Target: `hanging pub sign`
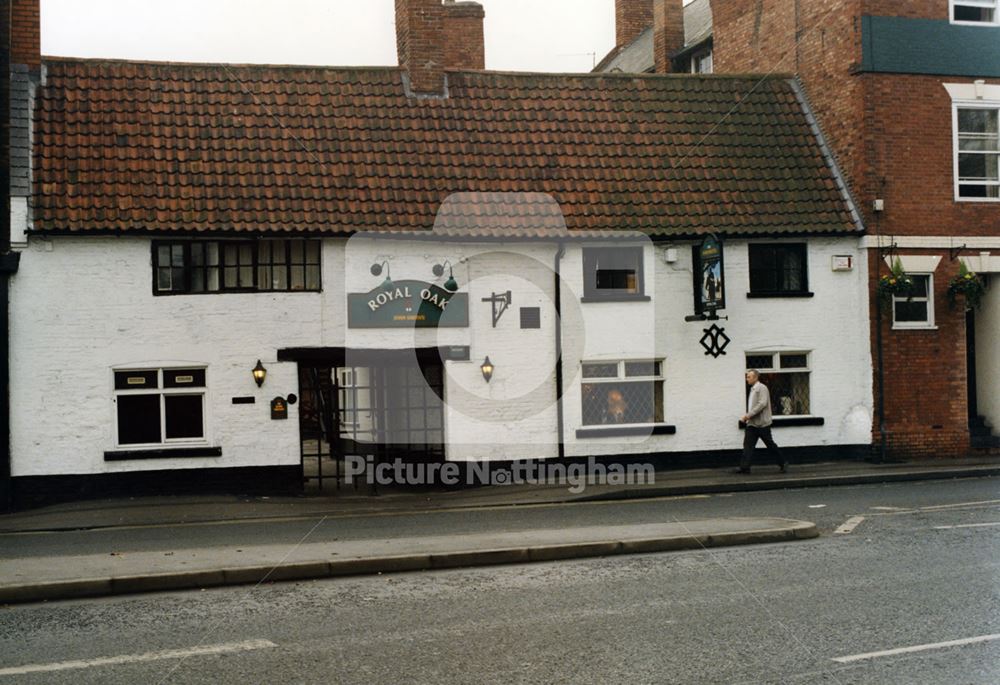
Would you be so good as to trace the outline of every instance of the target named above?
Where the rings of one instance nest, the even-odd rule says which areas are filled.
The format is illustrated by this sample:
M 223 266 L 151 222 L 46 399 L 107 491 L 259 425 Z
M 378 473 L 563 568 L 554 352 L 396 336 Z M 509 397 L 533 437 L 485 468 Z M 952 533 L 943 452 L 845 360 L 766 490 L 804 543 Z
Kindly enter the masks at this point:
M 348 324 L 350 328 L 435 327 L 468 327 L 468 295 L 464 293 L 453 293 L 436 285 L 422 281 L 409 280 L 385 283 L 367 293 L 348 293 Z
M 719 310 L 725 308 L 725 293 L 722 243 L 715 236 L 710 234 L 704 238 L 700 246 L 697 250 L 698 267 L 695 272 L 697 290 L 696 295 L 697 313 L 712 316 Z

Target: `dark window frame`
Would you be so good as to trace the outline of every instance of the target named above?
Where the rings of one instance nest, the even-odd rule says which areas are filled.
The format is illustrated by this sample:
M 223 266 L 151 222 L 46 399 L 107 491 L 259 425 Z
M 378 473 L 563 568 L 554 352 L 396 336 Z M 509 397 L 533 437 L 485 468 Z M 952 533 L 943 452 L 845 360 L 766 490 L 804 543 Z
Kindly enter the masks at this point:
M 748 298 L 781 297 L 812 297 L 813 293 L 809 291 L 808 243 L 799 243 L 767 242 L 769 243 L 748 243 Z M 785 265 L 786 254 L 796 252 L 801 260 L 800 287 L 795 289 L 781 287 L 783 273 L 788 270 Z M 762 252 L 766 250 L 773 251 L 774 266 L 769 268 L 754 267 L 755 256 L 758 260 L 763 258 Z M 759 287 L 759 279 L 754 274 L 773 274 L 773 280 L 776 287 L 772 289 Z
M 112 400 L 114 407 L 114 443 L 116 449 L 131 449 L 185 447 L 203 445 L 208 443 L 208 426 L 207 367 L 202 365 L 113 369 Z M 122 441 L 122 429 L 121 425 L 123 400 L 142 398 L 156 397 L 158 441 Z M 200 399 L 200 436 L 168 437 L 169 423 L 167 397 L 196 397 Z M 147 376 L 155 373 L 155 385 L 136 386 L 132 390 L 121 380 L 131 377 Z M 189 372 L 180 378 L 188 376 L 192 378 L 191 384 L 177 384 L 176 378 L 168 382 L 167 373 L 181 371 Z
M 643 246 L 634 246 L 622 247 L 582 247 L 583 276 L 584 294 L 580 301 L 585 302 L 613 302 L 636 301 L 650 301 L 650 297 L 645 294 L 645 286 L 644 267 L 645 251 Z M 636 286 L 635 292 L 630 292 L 626 289 L 610 288 L 597 288 L 597 266 L 598 256 L 602 253 L 612 252 L 616 252 L 637 254 L 635 274 Z
M 277 239 L 259 238 L 250 240 L 201 240 L 179 239 L 153 240 L 151 250 L 152 276 L 152 292 L 154 296 L 195 295 L 277 292 L 322 292 L 322 241 L 313 239 L 285 238 Z M 159 259 L 160 247 L 179 247 L 183 249 L 183 281 L 181 289 L 161 290 L 159 286 L 159 272 L 161 267 Z M 273 269 L 275 265 L 273 249 L 277 245 L 283 246 L 286 289 L 274 288 L 273 271 L 268 271 L 270 276 L 266 284 L 262 283 L 262 268 Z M 249 269 L 252 286 L 226 286 L 227 269 L 234 269 L 239 282 L 239 269 Z M 302 288 L 292 288 L 292 268 L 302 268 Z M 302 262 L 292 260 L 292 243 L 302 243 Z M 208 264 L 209 246 L 213 243 L 216 247 L 219 262 L 213 265 Z M 261 261 L 261 244 L 271 245 L 271 256 L 266 264 Z M 194 266 L 191 248 L 196 245 L 200 246 L 202 264 Z M 234 249 L 237 259 L 235 264 L 229 264 L 226 257 L 227 247 Z M 201 289 L 194 290 L 194 270 L 201 270 Z M 250 260 L 247 264 L 239 258 L 243 247 L 249 250 Z M 216 272 L 216 289 L 209 289 L 210 274 L 214 268 Z M 310 260 L 310 244 L 315 244 L 315 261 Z M 315 266 L 315 273 L 311 275 L 308 270 Z M 307 287 L 314 279 L 315 288 Z

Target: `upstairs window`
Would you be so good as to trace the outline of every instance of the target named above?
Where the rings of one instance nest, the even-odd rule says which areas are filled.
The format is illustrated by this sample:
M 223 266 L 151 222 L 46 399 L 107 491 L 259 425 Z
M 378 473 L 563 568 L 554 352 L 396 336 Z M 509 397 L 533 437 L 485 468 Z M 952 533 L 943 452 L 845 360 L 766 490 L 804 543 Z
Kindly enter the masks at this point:
M 762 297 L 808 295 L 807 260 L 806 244 L 774 243 L 776 244 L 749 244 L 750 295 Z
M 713 58 L 711 49 L 707 49 L 696 53 L 692 55 L 690 66 L 691 73 L 698 74 L 708 74 L 713 73 Z
M 259 240 L 255 241 L 159 241 L 153 242 L 153 256 L 154 294 L 161 295 L 224 292 L 320 291 L 320 242 L 313 240 Z
M 998 23 L 998 0 L 952 0 L 952 21 L 963 23 L 994 24 Z
M 643 266 L 643 249 L 639 247 L 615 247 L 611 248 L 584 248 L 583 253 L 584 279 L 584 299 L 601 300 L 644 299 Z
M 957 185 L 956 194 L 959 199 L 971 199 L 996 200 L 1000 199 L 1000 120 L 1000 103 L 984 106 L 956 106 L 956 155 Z

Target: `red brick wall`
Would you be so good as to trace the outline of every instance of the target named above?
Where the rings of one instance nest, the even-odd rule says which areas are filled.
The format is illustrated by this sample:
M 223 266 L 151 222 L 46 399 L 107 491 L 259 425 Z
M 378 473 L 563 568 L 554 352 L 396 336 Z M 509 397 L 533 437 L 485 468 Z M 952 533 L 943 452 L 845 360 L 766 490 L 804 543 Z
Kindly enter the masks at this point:
M 670 56 L 684 47 L 684 23 L 683 0 L 654 0 L 653 7 L 654 45 L 655 73 L 670 73 L 672 69 Z
M 797 74 L 801 79 L 816 116 L 849 184 L 855 189 L 864 182 L 865 164 L 863 152 L 864 120 L 862 83 L 851 70 L 861 59 L 860 22 L 857 18 L 860 8 L 859 0 L 735 0 L 712 4 L 714 32 L 713 63 L 717 73 L 776 73 Z
M 948 281 L 958 273 L 958 261 L 952 261 L 945 252 L 934 274 L 934 306 L 936 330 L 892 330 L 892 303 L 882 304 L 883 365 L 887 443 L 891 455 L 907 457 L 951 457 L 966 454 L 969 449 L 965 312 L 960 300 L 953 306 L 949 304 L 947 294 Z M 875 284 L 878 274 L 888 273 L 888 267 L 873 249 L 870 261 L 870 279 Z M 872 330 L 872 359 L 877 360 L 878 349 L 874 333 L 877 324 L 876 297 L 871 296 Z M 873 441 L 879 445 L 878 384 L 877 376 L 873 379 L 876 413 L 873 424 Z M 901 254 L 931 254 L 942 255 L 941 251 L 900 249 Z
M 444 12 L 440 0 L 395 0 L 396 12 L 397 48 L 400 66 L 409 72 L 412 90 L 419 93 L 442 93 L 444 80 L 444 47 L 443 36 Z
M 972 83 L 972 78 L 887 74 L 870 74 L 863 77 L 866 83 L 866 115 L 869 119 L 868 163 L 872 171 L 870 180 L 858 195 L 866 209 L 877 196 L 885 199 L 885 210 L 879 218 L 881 233 L 898 235 L 973 236 L 1000 236 L 1000 204 L 981 202 L 955 202 L 954 196 L 952 103 L 943 83 Z M 987 83 L 1000 84 L 1000 79 L 988 79 Z
M 629 44 L 647 28 L 653 24 L 653 0 L 615 0 L 616 40 L 616 46 L 624 46 Z
M 25 64 L 32 68 L 40 68 L 40 23 L 39 0 L 11 0 L 11 62 L 17 64 Z
M 451 70 L 485 70 L 484 23 L 485 12 L 481 4 L 467 2 L 459 4 L 445 4 L 444 32 L 445 68 Z
M 875 16 L 890 16 L 912 18 L 937 19 L 949 19 L 949 0 L 863 0 L 863 14 Z

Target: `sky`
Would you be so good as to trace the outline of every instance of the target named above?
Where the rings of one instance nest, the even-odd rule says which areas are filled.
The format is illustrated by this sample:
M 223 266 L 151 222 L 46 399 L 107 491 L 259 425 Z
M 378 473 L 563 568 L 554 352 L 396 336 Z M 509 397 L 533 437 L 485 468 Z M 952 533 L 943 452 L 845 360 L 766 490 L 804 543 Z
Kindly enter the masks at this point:
M 396 65 L 394 0 L 41 0 L 42 51 L 44 55 L 176 61 L 332 65 Z M 569 72 L 586 72 L 614 46 L 614 0 L 479 0 L 485 9 L 486 68 L 493 70 Z

